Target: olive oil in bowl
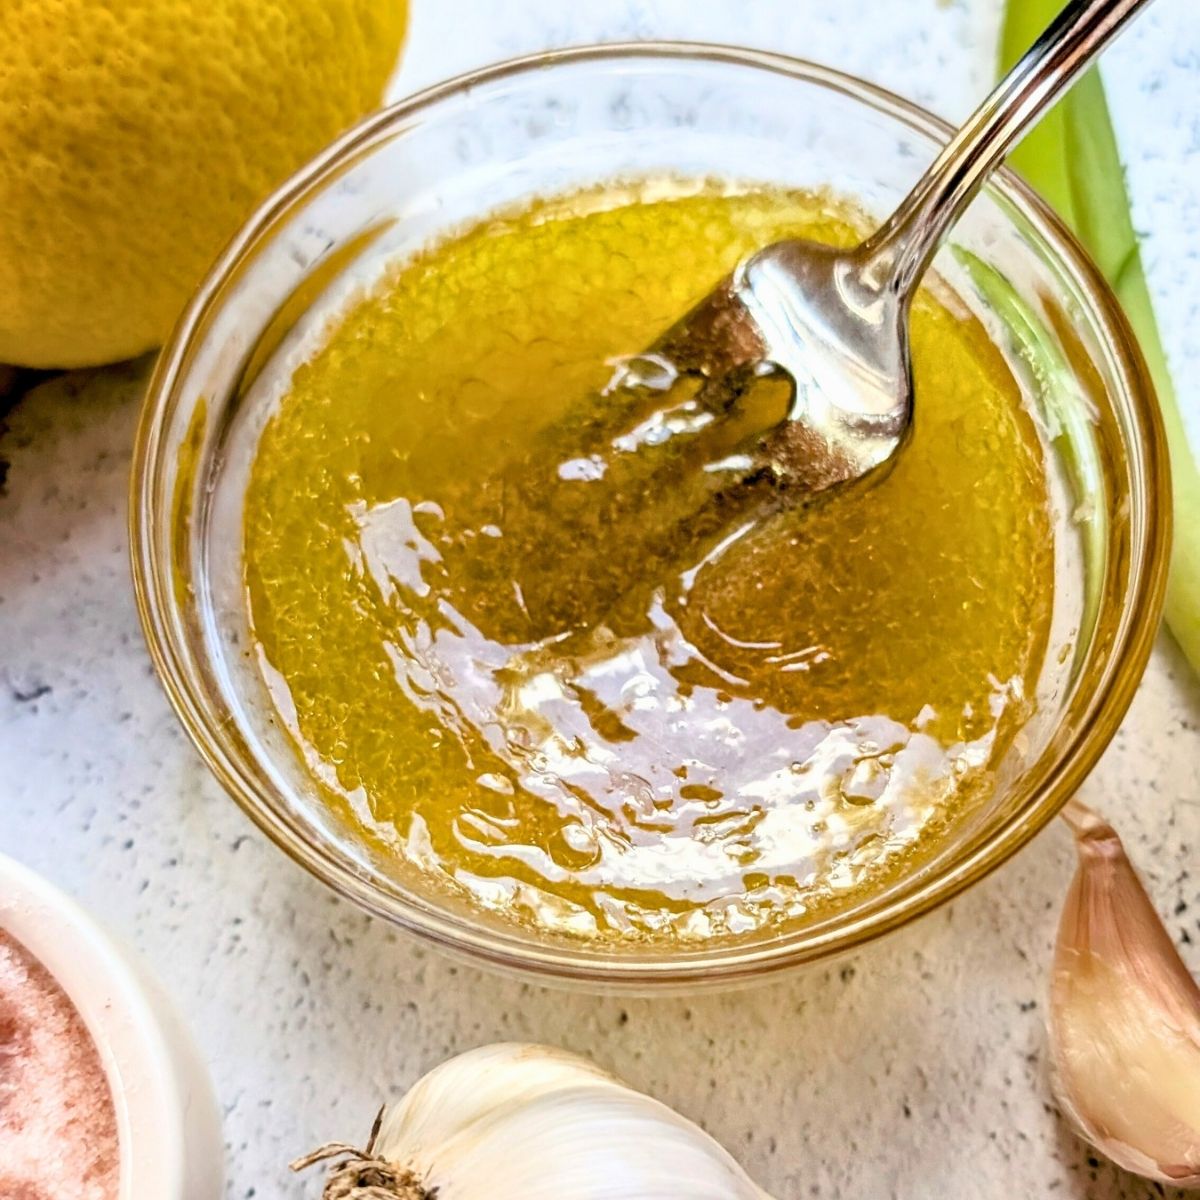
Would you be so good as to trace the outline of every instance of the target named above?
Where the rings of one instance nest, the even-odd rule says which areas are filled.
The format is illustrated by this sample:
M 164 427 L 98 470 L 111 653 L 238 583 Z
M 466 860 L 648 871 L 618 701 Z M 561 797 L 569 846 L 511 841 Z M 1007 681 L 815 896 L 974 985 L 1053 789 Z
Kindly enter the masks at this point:
M 347 823 L 422 869 L 430 881 L 523 922 L 591 939 L 690 941 L 797 925 L 877 890 L 932 853 L 948 825 L 990 793 L 993 768 L 1028 719 L 1047 641 L 1053 595 L 1053 547 L 1043 448 L 1001 354 L 949 293 L 921 293 L 912 320 L 916 404 L 913 434 L 888 473 L 806 506 L 738 481 L 738 446 L 786 410 L 786 381 L 765 377 L 725 419 L 696 404 L 693 385 L 609 392 L 614 362 L 649 344 L 748 251 L 787 235 L 851 243 L 856 229 L 829 197 L 777 191 L 647 185 L 582 192 L 489 221 L 429 249 L 343 316 L 291 381 L 260 441 L 245 500 L 244 573 L 257 658 L 281 719 L 326 799 Z

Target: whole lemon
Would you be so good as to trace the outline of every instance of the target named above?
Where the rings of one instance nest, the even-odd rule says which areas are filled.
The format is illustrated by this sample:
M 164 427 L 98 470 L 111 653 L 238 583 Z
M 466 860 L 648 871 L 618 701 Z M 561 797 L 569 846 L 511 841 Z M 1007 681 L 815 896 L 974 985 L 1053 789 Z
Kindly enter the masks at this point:
M 406 23 L 406 0 L 0 0 L 5 32 L 0 57 L 0 362 L 39 367 L 85 366 L 133 356 L 160 343 L 211 261 L 257 202 L 335 135 L 377 104 L 397 58 Z

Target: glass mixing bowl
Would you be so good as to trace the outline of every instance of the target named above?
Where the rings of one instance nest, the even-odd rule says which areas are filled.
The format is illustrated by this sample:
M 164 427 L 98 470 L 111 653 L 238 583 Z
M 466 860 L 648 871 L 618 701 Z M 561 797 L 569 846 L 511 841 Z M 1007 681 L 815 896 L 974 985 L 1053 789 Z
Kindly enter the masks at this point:
M 790 932 L 676 947 L 580 941 L 521 926 L 426 884 L 417 870 L 372 846 L 333 816 L 281 728 L 252 656 L 241 570 L 242 502 L 258 436 L 289 374 L 330 319 L 392 264 L 441 236 L 532 197 L 620 179 L 675 176 L 831 190 L 853 199 L 873 218 L 887 215 L 948 137 L 947 125 L 890 94 L 831 70 L 769 54 L 708 46 L 642 44 L 571 50 L 505 64 L 432 88 L 365 121 L 296 175 L 253 216 L 202 284 L 158 362 L 137 438 L 132 497 L 132 559 L 139 605 L 154 663 L 186 729 L 219 779 L 255 822 L 293 859 L 360 906 L 442 946 L 497 965 L 597 986 L 696 986 L 748 980 L 857 946 L 942 903 L 1004 861 L 1052 817 L 1092 767 L 1123 716 L 1150 652 L 1161 606 L 1169 532 L 1168 477 L 1162 434 L 1148 376 L 1117 303 L 1069 233 L 1013 175 L 1001 173 L 970 208 L 934 269 L 992 332 L 1042 422 L 1052 477 L 1057 581 L 1053 629 L 1035 717 L 1000 764 L 992 800 L 956 824 L 932 857 L 883 891 L 863 896 L 837 914 Z

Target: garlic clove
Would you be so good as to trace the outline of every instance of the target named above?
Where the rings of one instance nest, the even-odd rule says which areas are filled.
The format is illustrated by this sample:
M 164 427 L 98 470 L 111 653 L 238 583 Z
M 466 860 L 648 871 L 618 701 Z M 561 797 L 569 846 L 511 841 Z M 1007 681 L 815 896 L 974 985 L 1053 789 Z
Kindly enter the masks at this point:
M 418 1082 L 400 1102 L 383 1113 L 365 1151 L 333 1144 L 293 1164 L 294 1170 L 336 1159 L 326 1185 L 325 1200 L 374 1200 L 390 1196 L 405 1200 L 615 1200 L 771 1200 L 715 1140 L 664 1104 L 630 1088 L 583 1059 L 557 1050 L 529 1045 L 495 1045 L 473 1050 L 441 1065 Z
M 1050 1036 L 1055 1088 L 1063 1109 L 1085 1139 L 1119 1165 L 1142 1176 L 1181 1187 L 1200 1187 L 1200 989 L 1186 968 L 1127 857 L 1118 835 L 1104 820 L 1074 799 L 1063 813 L 1075 833 L 1079 864 L 1064 906 L 1056 948 L 1051 995 Z

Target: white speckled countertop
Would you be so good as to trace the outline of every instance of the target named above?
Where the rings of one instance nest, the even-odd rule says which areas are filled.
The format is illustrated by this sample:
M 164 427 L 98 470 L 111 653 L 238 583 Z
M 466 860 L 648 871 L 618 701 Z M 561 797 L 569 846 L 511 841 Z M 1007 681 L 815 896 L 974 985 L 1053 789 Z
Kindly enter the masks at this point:
M 747 993 L 649 1002 L 551 993 L 448 963 L 332 897 L 261 838 L 211 779 L 181 732 L 152 673 L 135 615 L 126 559 L 125 502 L 132 429 L 149 362 L 43 381 L 8 416 L 0 456 L 10 464 L 0 504 L 0 847 L 63 885 L 138 947 L 180 1004 L 208 1060 L 225 1116 L 230 1198 L 315 1196 L 315 1183 L 289 1180 L 282 1164 L 320 1140 L 360 1136 L 379 1102 L 448 1054 L 496 1038 L 538 1039 L 584 1051 L 698 1120 L 723 1141 L 770 1192 L 781 1197 L 995 1200 L 1052 1195 L 1107 1200 L 1165 1195 L 1089 1156 L 1057 1119 L 1044 1081 L 1044 992 L 1051 942 L 1073 857 L 1064 831 L 1054 828 L 967 897 L 854 958 Z M 988 84 L 1000 2 L 995 0 L 444 0 L 414 0 L 415 24 L 395 95 L 492 59 L 578 41 L 660 37 L 737 42 L 790 52 L 863 74 L 952 118 L 962 117 Z M 1161 0 L 1107 60 L 1106 71 L 1160 318 L 1190 425 L 1200 444 L 1200 17 L 1195 0 Z M 1200 687 L 1164 635 L 1132 711 L 1085 793 L 1120 826 L 1190 966 L 1200 968 Z

